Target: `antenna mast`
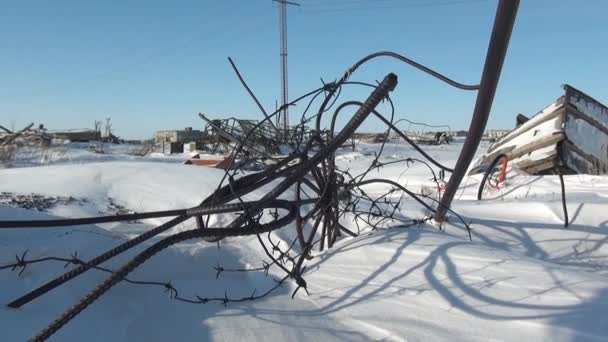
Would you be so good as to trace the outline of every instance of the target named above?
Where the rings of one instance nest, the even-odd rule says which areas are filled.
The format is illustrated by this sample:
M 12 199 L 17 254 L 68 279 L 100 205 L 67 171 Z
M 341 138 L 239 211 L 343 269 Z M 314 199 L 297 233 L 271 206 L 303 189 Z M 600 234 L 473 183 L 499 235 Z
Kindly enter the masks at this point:
M 288 141 L 289 129 L 288 108 L 284 106 L 288 103 L 288 88 L 287 55 L 287 17 L 286 19 L 287 11 L 287 5 L 301 6 L 299 3 L 283 0 L 272 0 L 280 5 L 278 7 L 279 12 L 280 54 L 281 100 L 281 105 L 283 108 L 278 115 L 277 120 L 277 127 L 283 131 L 286 142 Z

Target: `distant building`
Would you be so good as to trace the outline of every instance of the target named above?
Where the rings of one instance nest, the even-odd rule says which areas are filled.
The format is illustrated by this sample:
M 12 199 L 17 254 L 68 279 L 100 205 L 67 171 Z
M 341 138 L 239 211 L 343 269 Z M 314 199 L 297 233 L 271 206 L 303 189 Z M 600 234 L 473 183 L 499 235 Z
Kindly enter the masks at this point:
M 466 137 L 468 133 L 468 132 L 464 130 L 461 130 L 453 132 L 453 136 L 458 137 Z
M 203 132 L 199 130 L 193 130 L 192 127 L 187 127 L 183 130 L 169 130 L 157 131 L 155 135 L 155 142 L 158 143 L 166 142 L 173 143 L 184 143 L 197 141 L 202 139 L 203 135 Z
M 95 130 L 87 129 L 70 129 L 72 130 L 50 131 L 46 131 L 53 139 L 66 140 L 73 142 L 80 142 L 101 141 L 102 137 L 100 132 Z
M 512 130 L 496 129 L 492 129 L 487 131 L 487 137 L 492 140 L 497 140 L 511 131 Z

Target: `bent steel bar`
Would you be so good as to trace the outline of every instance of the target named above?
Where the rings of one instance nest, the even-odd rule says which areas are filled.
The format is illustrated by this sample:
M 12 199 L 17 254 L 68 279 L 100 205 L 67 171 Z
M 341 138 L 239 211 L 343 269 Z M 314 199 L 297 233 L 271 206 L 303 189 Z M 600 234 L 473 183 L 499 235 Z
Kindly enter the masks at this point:
M 473 115 L 464 145 L 440 203 L 434 217 L 436 221 L 443 222 L 447 211 L 460 184 L 471 162 L 478 147 L 485 129 L 502 69 L 519 4 L 519 0 L 499 0 L 496 15 L 489 45 Z
M 260 203 L 264 203 L 274 200 L 299 180 L 303 178 L 305 174 L 312 170 L 318 164 L 332 153 L 344 143 L 356 130 L 376 107 L 379 103 L 387 97 L 389 93 L 394 90 L 398 82 L 395 74 L 389 73 L 378 86 L 370 95 L 340 132 L 335 137 L 332 141 L 310 158 L 306 160 L 296 169 L 272 190 L 259 200 Z M 229 224 L 228 228 L 238 227 L 246 222 L 245 216 L 241 216 Z
M 464 90 L 476 90 L 480 89 L 480 85 L 475 85 L 465 84 L 455 81 L 440 73 L 434 70 L 412 60 L 402 55 L 389 51 L 381 51 L 369 55 L 360 60 L 347 70 L 340 81 L 342 83 L 349 79 L 352 72 L 368 61 L 378 57 L 391 57 L 401 61 L 414 67 L 456 88 Z
M 50 281 L 15 300 L 8 304 L 8 307 L 17 308 L 22 306 L 83 273 L 89 270 L 92 266 L 96 266 L 108 260 L 173 227 L 183 222 L 193 216 L 212 213 L 231 212 L 241 210 L 247 210 L 253 207 L 273 208 L 275 204 L 279 205 L 283 205 L 282 201 L 276 200 L 260 204 L 257 202 L 250 202 L 230 204 L 214 205 L 210 205 L 206 207 L 201 207 L 188 209 L 185 213 L 157 227 L 123 243 L 118 246 L 113 248 L 98 256 Z M 314 200 L 303 200 L 302 203 L 313 203 Z

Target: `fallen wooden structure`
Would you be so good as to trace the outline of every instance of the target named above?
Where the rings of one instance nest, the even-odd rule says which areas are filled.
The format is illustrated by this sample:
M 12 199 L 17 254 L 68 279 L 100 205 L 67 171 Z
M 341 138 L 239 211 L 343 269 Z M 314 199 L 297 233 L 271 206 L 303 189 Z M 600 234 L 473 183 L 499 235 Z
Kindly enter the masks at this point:
M 215 157 L 202 157 L 198 154 L 193 157 L 187 160 L 184 164 L 188 165 L 203 166 L 221 169 L 226 170 L 234 166 L 234 155 L 231 155 L 224 157 L 219 158 Z
M 608 174 L 608 108 L 593 98 L 569 85 L 563 85 L 564 95 L 530 119 L 521 114 L 517 115 L 517 127 L 491 145 L 486 153 L 471 169 L 469 174 L 484 172 L 495 159 L 501 155 L 505 155 L 510 166 L 516 167 L 529 174 L 551 174 L 559 172 L 566 174 L 588 174 L 595 175 Z
M 446 132 L 437 132 L 433 134 L 421 135 L 414 136 L 410 139 L 420 145 L 436 145 L 449 144 L 451 139 L 450 135 Z
M 38 128 L 33 128 L 34 124 L 32 123 L 22 129 L 14 132 L 0 125 L 0 146 L 9 146 L 13 145 L 20 146 L 33 146 L 37 145 L 46 146 L 50 145 L 52 138 L 42 126 Z

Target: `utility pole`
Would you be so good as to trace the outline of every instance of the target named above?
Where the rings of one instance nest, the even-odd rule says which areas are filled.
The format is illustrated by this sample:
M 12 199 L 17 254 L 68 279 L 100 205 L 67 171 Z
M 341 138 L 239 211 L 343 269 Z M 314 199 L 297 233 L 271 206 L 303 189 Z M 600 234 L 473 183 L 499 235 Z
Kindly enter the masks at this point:
M 281 85 L 281 105 L 283 108 L 277 117 L 277 127 L 283 130 L 286 144 L 288 141 L 289 132 L 288 108 L 284 106 L 288 103 L 288 94 L 287 49 L 287 25 L 286 21 L 287 5 L 301 6 L 299 3 L 283 0 L 272 0 L 278 3 L 279 17 L 280 48 L 280 63 Z

